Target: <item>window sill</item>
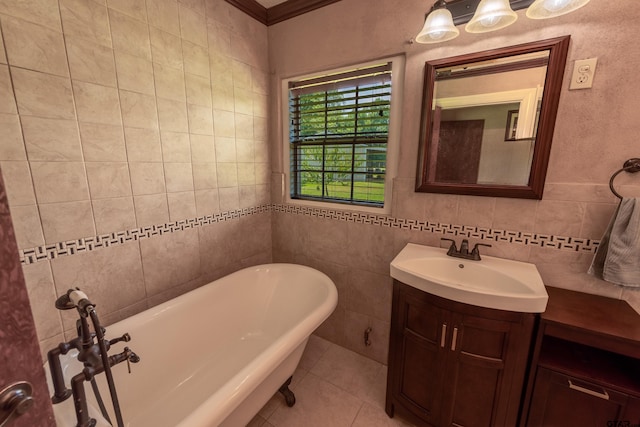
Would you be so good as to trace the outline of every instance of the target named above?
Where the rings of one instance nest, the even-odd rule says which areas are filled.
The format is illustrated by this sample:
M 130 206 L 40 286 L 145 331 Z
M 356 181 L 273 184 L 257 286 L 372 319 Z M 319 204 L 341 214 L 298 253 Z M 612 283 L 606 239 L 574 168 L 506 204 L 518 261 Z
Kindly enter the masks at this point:
M 360 212 L 389 216 L 391 215 L 391 209 L 390 202 L 385 202 L 385 207 L 373 207 L 351 204 L 334 203 L 325 201 L 320 201 L 301 199 L 291 199 L 290 197 L 286 197 L 284 201 L 286 204 L 310 207 L 311 208 L 323 209 L 340 210 Z

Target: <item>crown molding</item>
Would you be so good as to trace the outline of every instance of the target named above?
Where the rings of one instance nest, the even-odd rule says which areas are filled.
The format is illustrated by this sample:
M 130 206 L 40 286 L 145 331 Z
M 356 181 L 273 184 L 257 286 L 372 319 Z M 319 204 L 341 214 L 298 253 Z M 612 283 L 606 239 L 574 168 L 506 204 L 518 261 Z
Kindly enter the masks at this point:
M 260 22 L 267 25 L 267 9 L 256 1 L 254 0 L 224 0 Z
M 341 0 L 289 0 L 285 2 L 267 9 L 267 25 L 272 25 L 312 11 L 337 2 Z
M 224 0 L 226 1 L 260 22 L 268 26 L 281 22 L 336 2 L 341 0 L 289 0 L 268 9 L 261 5 L 255 0 Z

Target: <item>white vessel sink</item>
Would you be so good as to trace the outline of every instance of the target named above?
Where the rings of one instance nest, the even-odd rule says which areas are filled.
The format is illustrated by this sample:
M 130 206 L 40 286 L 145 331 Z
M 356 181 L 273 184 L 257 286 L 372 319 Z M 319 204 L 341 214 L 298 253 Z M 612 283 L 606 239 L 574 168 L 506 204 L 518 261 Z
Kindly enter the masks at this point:
M 445 249 L 408 243 L 390 264 L 391 276 L 401 282 L 434 295 L 459 302 L 487 308 L 530 313 L 540 313 L 545 311 L 548 295 L 538 271 L 534 264 L 492 257 L 483 255 L 481 261 L 474 261 L 448 256 Z

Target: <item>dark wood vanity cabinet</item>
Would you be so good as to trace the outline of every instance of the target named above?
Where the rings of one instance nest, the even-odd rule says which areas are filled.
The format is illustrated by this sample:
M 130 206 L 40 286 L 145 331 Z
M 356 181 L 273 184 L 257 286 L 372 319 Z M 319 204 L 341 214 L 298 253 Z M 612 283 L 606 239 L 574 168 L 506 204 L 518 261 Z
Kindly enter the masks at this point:
M 386 411 L 389 416 L 399 413 L 417 425 L 446 426 L 513 426 L 517 423 L 534 322 L 534 315 L 482 308 L 447 300 L 394 281 L 388 377 L 387 384 Z
M 521 424 L 530 427 L 574 426 L 589 427 L 625 427 L 640 426 L 640 316 L 624 301 L 555 288 L 548 287 L 549 300 L 546 311 L 540 315 L 540 321 L 534 349 L 525 402 L 530 402 L 529 406 L 525 405 Z

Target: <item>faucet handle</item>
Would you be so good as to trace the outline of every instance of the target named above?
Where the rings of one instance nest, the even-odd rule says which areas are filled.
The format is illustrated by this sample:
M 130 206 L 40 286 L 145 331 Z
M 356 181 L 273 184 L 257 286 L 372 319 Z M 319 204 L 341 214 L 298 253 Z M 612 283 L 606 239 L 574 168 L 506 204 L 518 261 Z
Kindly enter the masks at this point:
M 447 238 L 441 238 L 441 241 L 447 241 L 451 242 L 451 243 L 448 249 L 447 255 L 450 255 L 458 252 L 458 249 L 457 249 L 455 240 Z
M 127 347 L 125 347 L 125 352 L 127 356 L 126 360 L 127 364 L 128 373 L 131 374 L 131 363 L 137 363 L 140 361 L 140 357 L 135 353 L 132 351 Z
M 492 244 L 476 243 L 473 248 L 471 252 L 471 253 L 474 257 L 473 259 L 477 260 L 481 260 L 478 247 L 481 246 L 488 247 L 492 247 Z
M 473 248 L 472 251 L 478 251 L 478 247 L 481 246 L 488 247 L 492 247 L 492 245 L 491 244 L 477 243 L 476 243 Z
M 109 346 L 113 345 L 119 342 L 129 342 L 131 339 L 130 335 L 127 332 L 120 337 L 115 338 L 108 341 Z

